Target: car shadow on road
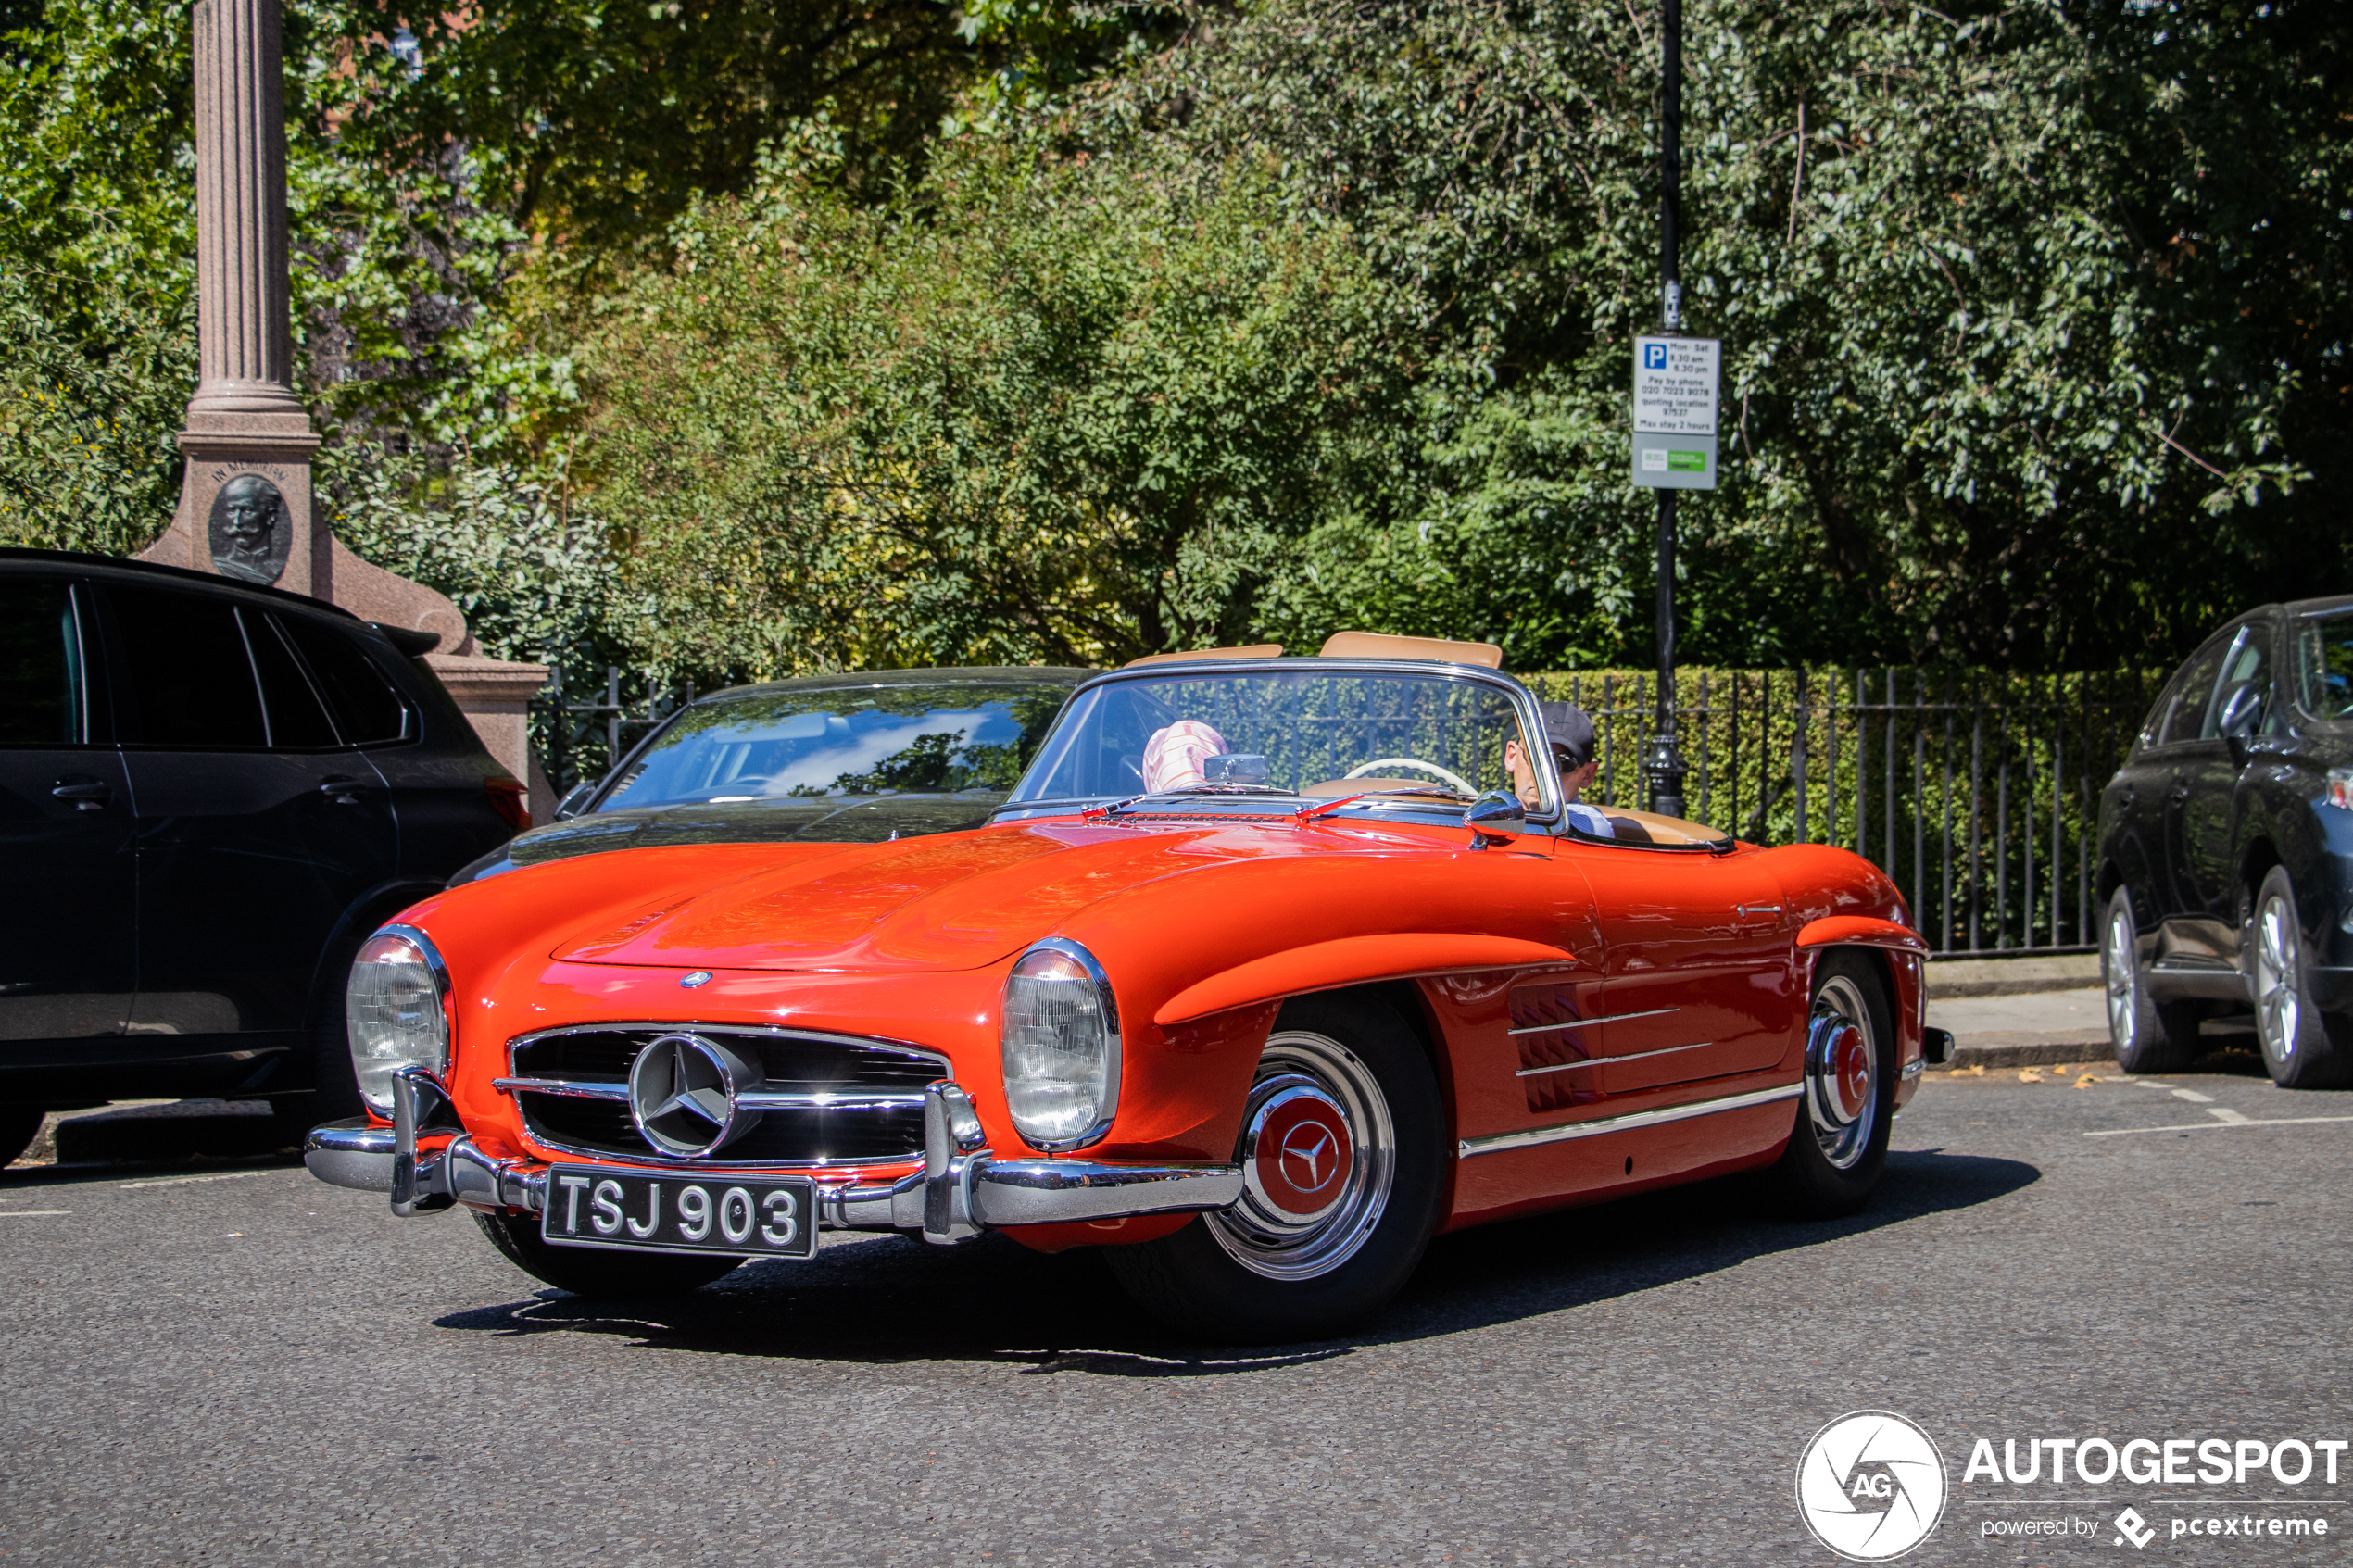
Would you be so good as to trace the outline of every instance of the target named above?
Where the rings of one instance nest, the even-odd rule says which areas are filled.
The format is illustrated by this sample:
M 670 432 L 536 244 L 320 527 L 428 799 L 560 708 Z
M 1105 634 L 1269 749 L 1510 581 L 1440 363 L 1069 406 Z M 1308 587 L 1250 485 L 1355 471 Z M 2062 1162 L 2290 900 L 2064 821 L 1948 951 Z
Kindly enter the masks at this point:
M 1016 1364 L 1034 1376 L 1069 1372 L 1146 1377 L 1227 1375 L 1329 1360 L 1365 1346 L 1414 1341 L 1570 1310 L 1730 1269 L 1755 1258 L 1821 1245 L 1994 1201 L 2040 1179 L 2039 1170 L 2020 1160 L 1926 1150 L 1890 1154 L 1887 1176 L 1868 1210 L 1846 1220 L 1803 1223 L 1778 1219 L 1754 1179 L 1729 1178 L 1438 1237 L 1400 1298 L 1354 1336 L 1304 1345 L 1213 1348 L 1168 1332 L 1127 1298 L 1094 1250 L 1041 1256 L 997 1236 L 949 1249 L 898 1236 L 831 1236 L 813 1261 L 758 1261 L 688 1297 L 640 1302 L 593 1301 L 555 1291 L 444 1316 L 436 1327 L 504 1336 L 573 1334 L 628 1336 L 649 1348 L 761 1357 L 886 1363 L 950 1360 Z

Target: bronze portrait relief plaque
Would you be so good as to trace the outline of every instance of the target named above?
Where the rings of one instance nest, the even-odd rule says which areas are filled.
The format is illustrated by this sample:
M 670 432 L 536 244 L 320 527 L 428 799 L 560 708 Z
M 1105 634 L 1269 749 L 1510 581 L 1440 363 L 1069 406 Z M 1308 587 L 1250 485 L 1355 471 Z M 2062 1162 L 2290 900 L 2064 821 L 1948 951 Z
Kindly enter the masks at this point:
M 209 515 L 209 543 L 213 565 L 222 575 L 262 585 L 274 584 L 286 568 L 292 531 L 284 500 L 278 487 L 263 474 L 245 471 L 227 481 L 215 494 Z

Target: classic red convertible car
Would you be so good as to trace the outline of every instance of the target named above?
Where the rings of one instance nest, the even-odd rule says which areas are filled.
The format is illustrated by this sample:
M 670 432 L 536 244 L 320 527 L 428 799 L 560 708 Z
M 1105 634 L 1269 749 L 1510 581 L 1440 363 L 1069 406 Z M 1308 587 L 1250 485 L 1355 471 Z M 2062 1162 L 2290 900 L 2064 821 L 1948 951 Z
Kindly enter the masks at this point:
M 314 1131 L 306 1159 L 324 1181 L 389 1192 L 396 1213 L 466 1205 L 497 1248 L 536 1278 L 582 1294 L 644 1295 L 698 1287 L 754 1256 L 810 1257 L 822 1229 L 897 1230 L 946 1245 L 995 1230 L 1041 1250 L 1099 1245 L 1139 1300 L 1190 1332 L 1260 1339 L 1328 1332 L 1387 1301 L 1440 1231 L 1768 1166 L 1798 1210 L 1835 1214 L 1863 1204 L 1881 1172 L 1891 1122 L 1938 1042 L 1923 1025 L 1922 947 L 1895 889 L 1867 861 L 1826 846 L 1762 849 L 1672 818 L 1611 812 L 1605 839 L 1569 824 L 1537 702 L 1483 646 L 1344 634 L 1315 658 L 1197 656 L 1126 667 L 1076 688 L 1013 793 L 986 827 L 895 843 L 664 847 L 565 859 L 460 886 L 412 907 L 367 943 L 350 978 L 349 1035 L 371 1115 Z

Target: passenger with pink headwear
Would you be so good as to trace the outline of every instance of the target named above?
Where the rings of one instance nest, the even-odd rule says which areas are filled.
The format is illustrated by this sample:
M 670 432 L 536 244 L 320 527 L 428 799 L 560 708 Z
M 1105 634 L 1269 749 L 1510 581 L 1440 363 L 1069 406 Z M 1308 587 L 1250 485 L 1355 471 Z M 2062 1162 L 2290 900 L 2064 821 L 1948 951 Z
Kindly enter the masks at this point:
M 1204 766 L 1207 758 L 1227 754 L 1228 747 L 1221 733 L 1204 721 L 1182 719 L 1154 733 L 1146 746 L 1141 762 L 1142 787 L 1148 794 L 1206 784 Z

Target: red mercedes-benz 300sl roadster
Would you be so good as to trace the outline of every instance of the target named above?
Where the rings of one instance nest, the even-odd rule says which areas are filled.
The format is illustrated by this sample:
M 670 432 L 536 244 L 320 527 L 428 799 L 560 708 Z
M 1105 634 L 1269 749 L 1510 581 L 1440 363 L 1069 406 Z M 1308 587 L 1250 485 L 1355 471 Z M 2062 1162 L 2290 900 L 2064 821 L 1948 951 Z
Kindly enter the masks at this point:
M 459 886 L 411 908 L 366 943 L 348 983 L 347 1029 L 371 1116 L 316 1129 L 306 1160 L 326 1182 L 388 1192 L 398 1214 L 465 1205 L 502 1253 L 546 1283 L 585 1294 L 641 1296 L 698 1287 L 751 1257 L 810 1257 L 823 1229 L 894 1230 L 950 1245 L 996 1230 L 1042 1250 L 1097 1245 L 1138 1299 L 1189 1332 L 1260 1339 L 1328 1332 L 1388 1300 L 1440 1231 L 1755 1168 L 1802 1213 L 1843 1213 L 1865 1202 L 1881 1172 L 1892 1118 L 1944 1040 L 1923 1026 L 1923 949 L 1895 888 L 1864 859 L 1827 846 L 1761 848 L 1663 816 L 1568 811 L 1531 693 L 1454 646 L 1397 643 L 1390 656 L 1148 660 L 1077 687 L 1014 792 L 985 827 L 894 843 L 663 847 L 560 860 Z

